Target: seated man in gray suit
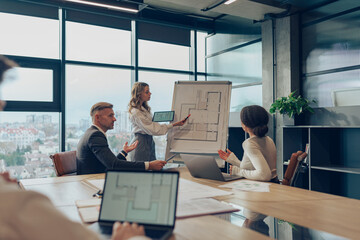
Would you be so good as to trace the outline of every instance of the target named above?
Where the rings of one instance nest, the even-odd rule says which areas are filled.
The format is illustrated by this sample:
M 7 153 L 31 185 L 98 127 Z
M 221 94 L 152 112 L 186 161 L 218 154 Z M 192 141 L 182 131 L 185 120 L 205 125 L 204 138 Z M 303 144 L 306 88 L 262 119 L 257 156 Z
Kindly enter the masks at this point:
M 115 118 L 112 104 L 104 102 L 99 102 L 92 106 L 90 113 L 93 124 L 85 133 L 78 143 L 76 156 L 77 160 L 77 175 L 87 174 L 102 173 L 109 169 L 122 169 L 129 168 L 133 169 L 160 170 L 166 163 L 166 161 L 156 160 L 149 162 L 130 162 L 126 161 L 126 154 L 136 148 L 137 141 L 130 145 L 126 142 L 122 151 L 116 157 L 109 148 L 106 136 L 106 131 L 114 127 Z

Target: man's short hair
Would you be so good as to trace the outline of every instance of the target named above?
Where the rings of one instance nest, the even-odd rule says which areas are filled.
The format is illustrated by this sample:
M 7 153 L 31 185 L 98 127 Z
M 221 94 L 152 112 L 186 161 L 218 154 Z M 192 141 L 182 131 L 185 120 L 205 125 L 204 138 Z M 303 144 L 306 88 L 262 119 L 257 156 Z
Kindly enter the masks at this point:
M 90 113 L 90 117 L 91 116 L 93 121 L 94 121 L 94 117 L 97 112 L 107 108 L 111 108 L 112 110 L 113 106 L 113 105 L 109 103 L 105 102 L 99 102 L 95 104 L 91 107 Z

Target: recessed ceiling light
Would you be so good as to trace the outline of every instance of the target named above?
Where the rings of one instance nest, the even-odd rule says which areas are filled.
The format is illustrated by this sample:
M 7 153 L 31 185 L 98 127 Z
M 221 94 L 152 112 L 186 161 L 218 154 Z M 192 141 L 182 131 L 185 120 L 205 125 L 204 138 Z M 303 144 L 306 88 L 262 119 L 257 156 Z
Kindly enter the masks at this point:
M 65 1 L 78 3 L 83 4 L 94 6 L 102 7 L 115 10 L 126 11 L 136 13 L 140 10 L 136 9 L 135 9 L 124 7 L 111 5 L 99 3 L 87 1 L 79 0 L 65 0 Z
M 237 0 L 229 0 L 224 3 L 224 4 L 228 5 L 236 1 Z

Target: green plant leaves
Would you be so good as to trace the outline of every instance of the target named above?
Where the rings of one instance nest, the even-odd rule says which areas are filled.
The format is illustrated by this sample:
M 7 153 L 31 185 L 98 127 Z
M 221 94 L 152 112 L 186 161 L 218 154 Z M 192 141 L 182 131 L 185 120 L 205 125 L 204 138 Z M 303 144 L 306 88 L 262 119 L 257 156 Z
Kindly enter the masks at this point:
M 295 94 L 298 91 L 296 90 L 292 92 L 291 92 L 288 97 L 281 97 L 275 100 L 275 101 L 271 106 L 269 112 L 273 114 L 277 111 L 281 114 L 285 114 L 292 118 L 296 115 L 300 115 L 304 112 L 309 112 L 314 113 L 314 110 L 309 106 L 310 102 L 317 102 L 314 100 L 310 101 L 301 97 L 300 95 L 296 97 Z

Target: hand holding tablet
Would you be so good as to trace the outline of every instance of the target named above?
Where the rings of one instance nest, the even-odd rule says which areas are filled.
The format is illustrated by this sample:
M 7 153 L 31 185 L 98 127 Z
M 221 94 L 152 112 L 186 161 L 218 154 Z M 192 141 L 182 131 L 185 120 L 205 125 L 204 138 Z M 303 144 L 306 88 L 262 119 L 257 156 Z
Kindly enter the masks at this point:
M 174 120 L 174 113 L 176 112 L 172 111 L 163 111 L 159 112 L 154 112 L 153 118 L 152 121 L 155 122 L 169 122 Z

